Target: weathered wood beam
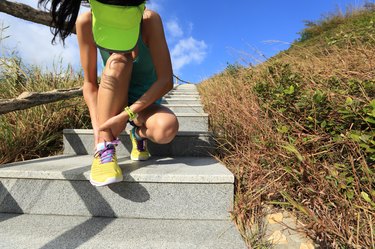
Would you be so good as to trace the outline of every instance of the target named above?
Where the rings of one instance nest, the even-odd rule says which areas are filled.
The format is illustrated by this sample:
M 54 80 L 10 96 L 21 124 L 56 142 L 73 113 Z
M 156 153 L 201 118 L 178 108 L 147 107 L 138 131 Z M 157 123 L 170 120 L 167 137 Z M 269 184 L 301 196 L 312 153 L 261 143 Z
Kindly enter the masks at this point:
M 72 88 L 74 89 L 62 90 L 55 90 L 47 92 L 40 93 L 34 92 L 25 92 L 16 98 L 12 99 L 4 99 L 0 100 L 0 115 L 14 111 L 27 109 L 32 107 L 44 104 L 50 103 L 82 96 L 82 88 Z

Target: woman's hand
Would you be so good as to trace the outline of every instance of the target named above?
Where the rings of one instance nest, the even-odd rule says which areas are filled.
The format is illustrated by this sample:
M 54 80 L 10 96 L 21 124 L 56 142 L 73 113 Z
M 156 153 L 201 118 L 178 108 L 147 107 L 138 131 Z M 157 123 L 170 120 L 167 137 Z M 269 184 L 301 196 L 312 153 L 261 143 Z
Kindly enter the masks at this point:
M 110 131 L 113 137 L 116 138 L 118 137 L 120 133 L 124 130 L 129 117 L 128 116 L 126 112 L 123 112 L 109 119 L 103 124 L 99 127 L 99 131 Z

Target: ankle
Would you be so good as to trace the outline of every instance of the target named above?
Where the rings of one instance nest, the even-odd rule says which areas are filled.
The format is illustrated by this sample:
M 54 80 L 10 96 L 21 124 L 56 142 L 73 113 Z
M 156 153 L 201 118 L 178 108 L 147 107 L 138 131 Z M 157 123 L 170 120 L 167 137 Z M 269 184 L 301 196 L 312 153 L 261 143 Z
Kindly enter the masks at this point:
M 104 149 L 105 147 L 106 142 L 102 142 L 98 143 L 96 147 L 96 151 L 100 151 Z
M 101 143 L 108 143 L 115 140 L 117 139 L 110 133 L 112 132 L 104 131 L 100 131 L 98 135 L 98 142 Z
M 96 151 L 99 151 L 104 149 L 108 146 L 107 145 L 111 144 L 115 146 L 118 145 L 119 141 L 119 139 L 116 139 L 110 142 L 105 142 L 107 141 L 101 142 L 99 142 L 96 147 Z
M 139 127 L 135 127 L 134 130 L 134 137 L 135 137 L 137 141 L 141 141 L 145 139 L 146 138 L 141 137 L 139 133 Z

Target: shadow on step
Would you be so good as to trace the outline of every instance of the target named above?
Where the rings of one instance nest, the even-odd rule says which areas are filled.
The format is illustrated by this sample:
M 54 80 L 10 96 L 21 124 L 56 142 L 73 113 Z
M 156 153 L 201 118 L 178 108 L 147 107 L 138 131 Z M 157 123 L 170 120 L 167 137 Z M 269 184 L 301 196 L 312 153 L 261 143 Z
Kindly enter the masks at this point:
M 41 249 L 45 249 L 68 248 L 77 248 L 92 238 L 103 230 L 107 226 L 114 221 L 114 219 L 108 218 L 100 218 L 102 219 L 95 218 L 91 218 L 79 225 L 67 231 L 40 248 Z
M 112 184 L 108 186 L 108 188 L 121 197 L 130 201 L 139 203 L 146 202 L 150 199 L 150 195 L 146 189 L 140 184 L 135 182 L 131 183 L 126 182 L 122 182 L 120 183 Z
M 0 222 L 19 216 L 19 214 L 23 213 L 22 209 L 17 202 L 9 192 L 7 188 L 0 182 L 0 208 L 1 212 L 3 212 L 7 213 L 8 212 L 13 214 L 1 215 L 0 218 Z
M 23 214 L 14 214 L 0 213 L 0 222 L 2 222 L 10 219 L 15 218 Z

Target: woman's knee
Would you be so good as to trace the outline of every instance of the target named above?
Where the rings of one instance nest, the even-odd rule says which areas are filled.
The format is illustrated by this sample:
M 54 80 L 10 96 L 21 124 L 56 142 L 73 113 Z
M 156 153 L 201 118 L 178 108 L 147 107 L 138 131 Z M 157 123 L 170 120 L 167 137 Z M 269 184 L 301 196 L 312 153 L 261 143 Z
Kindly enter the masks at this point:
M 175 115 L 168 115 L 169 117 L 162 118 L 158 119 L 158 120 L 153 128 L 152 136 L 154 141 L 155 142 L 159 144 L 166 144 L 171 142 L 177 134 L 179 126 L 178 121 Z

